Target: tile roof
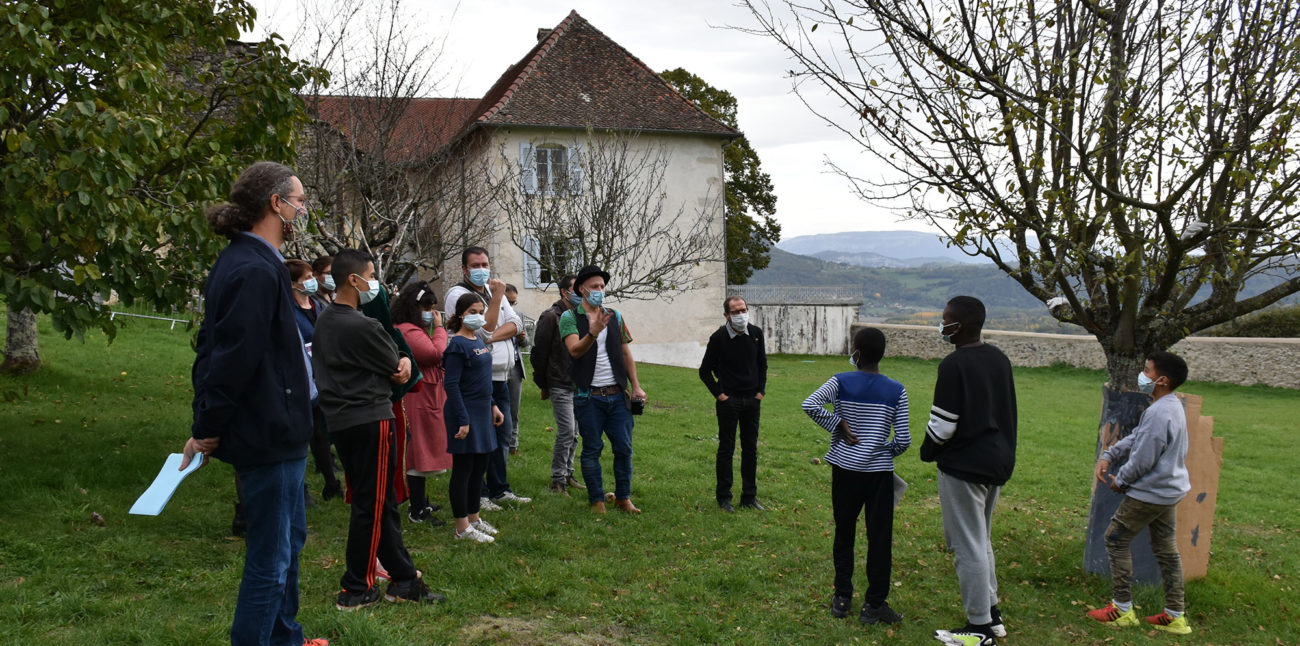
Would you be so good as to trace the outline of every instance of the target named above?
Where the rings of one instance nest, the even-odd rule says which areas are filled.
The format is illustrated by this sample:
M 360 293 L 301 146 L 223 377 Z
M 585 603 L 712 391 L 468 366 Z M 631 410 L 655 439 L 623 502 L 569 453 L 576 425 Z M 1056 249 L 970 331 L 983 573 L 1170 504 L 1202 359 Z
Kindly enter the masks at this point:
M 709 116 L 680 95 L 639 59 L 597 29 L 574 11 L 521 59 L 503 74 L 479 105 L 475 123 L 484 125 L 598 128 L 676 132 L 734 137 L 740 133 Z
M 329 124 L 346 136 L 360 150 L 367 153 L 381 152 L 390 162 L 404 163 L 428 160 L 460 131 L 471 117 L 480 100 L 463 98 L 407 98 L 403 104 L 377 98 L 334 95 L 317 95 L 307 99 L 309 112 L 316 118 Z M 379 141 L 386 136 L 388 141 Z
M 385 102 L 373 97 L 321 96 L 309 98 L 309 111 L 314 101 L 316 116 L 348 135 L 361 150 L 373 152 L 379 147 L 395 162 L 427 160 L 443 148 L 482 126 L 522 126 L 668 132 L 732 138 L 741 133 L 715 120 L 680 95 L 647 65 L 587 22 L 574 10 L 570 14 L 502 75 L 482 99 L 410 99 L 404 112 L 385 114 Z M 390 139 L 382 148 L 375 139 L 387 130 Z M 392 128 L 371 127 L 397 117 L 398 121 Z

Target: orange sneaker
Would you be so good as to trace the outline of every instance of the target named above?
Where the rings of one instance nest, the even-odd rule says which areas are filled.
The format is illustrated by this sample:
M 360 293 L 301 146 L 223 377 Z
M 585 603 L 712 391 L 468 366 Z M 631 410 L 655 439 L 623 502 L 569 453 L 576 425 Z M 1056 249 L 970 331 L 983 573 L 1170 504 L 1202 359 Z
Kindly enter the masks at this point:
M 1122 611 L 1111 602 L 1105 607 L 1089 611 L 1087 616 L 1101 623 L 1116 626 L 1138 626 L 1138 621 L 1132 607 L 1126 612 Z

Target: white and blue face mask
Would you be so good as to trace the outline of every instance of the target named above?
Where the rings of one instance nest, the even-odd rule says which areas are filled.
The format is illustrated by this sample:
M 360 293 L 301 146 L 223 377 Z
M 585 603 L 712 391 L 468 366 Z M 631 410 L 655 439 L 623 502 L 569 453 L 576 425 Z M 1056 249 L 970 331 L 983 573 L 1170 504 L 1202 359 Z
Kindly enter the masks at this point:
M 481 328 L 486 324 L 486 317 L 482 314 L 470 314 L 463 317 L 463 323 L 466 328 L 472 331 L 476 331 Z
M 858 368 L 858 364 L 857 357 L 859 353 L 856 349 L 849 356 L 849 361 L 852 366 L 856 369 Z
M 380 289 L 378 280 L 374 279 L 366 280 L 368 291 L 359 291 L 359 303 L 363 305 L 367 304 L 379 295 Z M 365 279 L 358 275 L 354 274 L 353 275 L 359 278 Z
M 729 315 L 729 321 L 732 328 L 735 332 L 740 333 L 746 332 L 749 319 L 748 313 L 742 313 L 738 314 Z
M 318 281 L 313 277 L 303 281 L 303 285 L 302 292 L 309 295 L 314 294 L 318 291 Z
M 1139 391 L 1145 394 L 1152 394 L 1156 385 L 1156 381 L 1149 378 L 1144 372 L 1139 372 L 1137 382 Z
M 581 306 L 582 301 L 582 297 L 578 294 L 574 292 L 570 292 L 568 296 L 568 300 L 569 304 L 573 307 L 577 307 Z
M 593 307 L 599 308 L 603 305 L 604 291 L 593 291 L 588 292 L 586 299 Z
M 942 340 L 946 343 L 954 343 L 953 338 L 953 333 L 947 333 L 946 329 L 952 326 L 959 326 L 961 322 L 954 322 L 946 324 L 940 323 L 939 328 L 939 332 Z
M 423 311 L 421 315 L 422 321 L 426 327 L 431 326 L 434 320 L 434 316 L 432 311 Z
M 490 268 L 473 268 L 469 270 L 469 282 L 474 285 L 480 287 L 486 285 L 491 275 Z
M 332 275 L 327 274 L 324 278 L 323 283 L 324 288 L 329 291 L 336 291 L 336 285 Z

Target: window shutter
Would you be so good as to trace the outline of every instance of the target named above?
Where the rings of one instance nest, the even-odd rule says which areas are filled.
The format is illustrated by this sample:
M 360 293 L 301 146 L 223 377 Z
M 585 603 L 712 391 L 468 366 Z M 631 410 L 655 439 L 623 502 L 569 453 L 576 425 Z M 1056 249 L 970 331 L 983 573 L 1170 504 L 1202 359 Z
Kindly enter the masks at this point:
M 542 287 L 541 282 L 540 246 L 536 237 L 530 236 L 524 236 L 523 256 L 524 278 L 524 286 L 528 288 L 537 288 Z
M 580 145 L 575 144 L 568 149 L 567 167 L 569 182 L 569 190 L 571 194 L 576 195 L 582 194 L 584 181 L 582 150 Z
M 520 142 L 520 157 L 521 189 L 525 194 L 530 195 L 536 194 L 538 189 L 537 184 L 536 161 L 533 144 L 526 142 Z

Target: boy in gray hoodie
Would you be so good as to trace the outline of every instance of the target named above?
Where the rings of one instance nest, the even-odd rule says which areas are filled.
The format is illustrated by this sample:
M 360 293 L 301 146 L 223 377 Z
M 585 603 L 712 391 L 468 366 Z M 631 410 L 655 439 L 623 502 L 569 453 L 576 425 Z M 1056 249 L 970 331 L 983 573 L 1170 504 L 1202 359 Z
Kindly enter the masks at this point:
M 1095 478 L 1125 496 L 1106 531 L 1106 544 L 1113 577 L 1113 600 L 1105 607 L 1087 612 L 1088 616 L 1100 622 L 1118 626 L 1140 625 L 1132 608 L 1130 542 L 1144 528 L 1148 528 L 1152 550 L 1160 567 L 1165 594 L 1165 610 L 1144 620 L 1153 628 L 1177 634 L 1188 634 L 1192 631 L 1186 620 L 1182 569 L 1176 542 L 1176 505 L 1190 489 L 1189 475 L 1185 463 L 1188 447 L 1188 436 L 1184 407 L 1173 392 L 1186 381 L 1188 369 L 1182 358 L 1160 350 L 1149 355 L 1138 379 L 1139 389 L 1152 395 L 1153 402 L 1144 413 L 1133 432 L 1103 452 L 1095 467 Z M 1110 469 L 1112 462 L 1121 463 L 1114 471 Z

